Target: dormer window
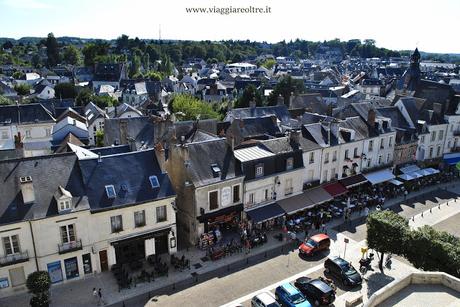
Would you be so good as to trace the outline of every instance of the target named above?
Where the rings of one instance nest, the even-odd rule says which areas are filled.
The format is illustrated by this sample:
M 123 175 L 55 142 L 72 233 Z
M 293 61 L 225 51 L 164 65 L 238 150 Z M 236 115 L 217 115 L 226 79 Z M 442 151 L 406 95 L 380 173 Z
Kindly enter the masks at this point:
M 106 194 L 108 198 L 112 199 L 116 197 L 116 193 L 115 188 L 113 185 L 106 185 L 105 188 Z
M 70 200 L 62 200 L 60 201 L 59 202 L 59 211 L 71 210 L 69 209 L 71 209 Z
M 216 178 L 220 176 L 221 172 L 221 171 L 220 167 L 216 164 L 211 164 L 212 174 L 213 172 L 213 177 Z
M 293 162 L 294 162 L 292 157 L 291 157 L 287 159 L 286 162 L 286 170 L 292 170 L 293 168 Z
M 160 186 L 157 176 L 152 175 L 152 176 L 149 177 L 149 180 L 152 188 L 155 188 L 153 189 L 160 187 Z
M 60 185 L 54 196 L 57 203 L 59 213 L 66 211 L 68 211 L 72 209 L 72 194 L 61 186 Z
M 255 177 L 262 177 L 264 174 L 264 165 L 262 163 L 255 165 Z

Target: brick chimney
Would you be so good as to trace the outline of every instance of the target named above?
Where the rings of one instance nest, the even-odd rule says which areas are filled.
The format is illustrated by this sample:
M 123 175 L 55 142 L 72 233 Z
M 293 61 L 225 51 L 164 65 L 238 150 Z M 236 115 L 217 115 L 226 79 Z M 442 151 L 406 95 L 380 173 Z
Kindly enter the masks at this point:
M 368 112 L 367 123 L 368 121 L 369 126 L 374 127 L 375 127 L 376 115 L 376 114 L 375 110 L 371 109 Z

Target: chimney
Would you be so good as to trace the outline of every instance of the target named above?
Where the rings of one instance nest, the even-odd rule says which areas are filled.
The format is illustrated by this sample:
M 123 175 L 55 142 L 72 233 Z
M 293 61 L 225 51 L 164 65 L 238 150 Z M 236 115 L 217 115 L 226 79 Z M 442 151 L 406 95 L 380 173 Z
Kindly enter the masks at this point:
M 296 144 L 299 144 L 300 138 L 300 130 L 291 130 L 290 133 L 290 140 Z
M 371 127 L 375 127 L 376 114 L 375 110 L 371 109 L 368 111 L 368 115 L 367 120 L 368 123 Z
M 76 126 L 76 120 L 74 119 L 72 119 L 72 125 L 75 126 Z
M 438 103 L 433 103 L 433 110 L 436 115 L 441 116 L 442 114 L 442 104 Z
M 23 200 L 24 204 L 29 204 L 34 202 L 35 200 L 34 189 L 33 185 L 32 178 L 31 176 L 23 176 L 25 177 L 20 177 L 20 183 Z

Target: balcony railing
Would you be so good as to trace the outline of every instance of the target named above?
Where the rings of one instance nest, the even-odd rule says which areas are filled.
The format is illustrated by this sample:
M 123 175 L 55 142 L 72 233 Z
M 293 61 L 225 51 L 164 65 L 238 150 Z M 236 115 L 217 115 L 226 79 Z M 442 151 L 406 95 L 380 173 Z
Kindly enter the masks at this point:
M 59 254 L 62 254 L 71 252 L 79 250 L 83 249 L 82 248 L 82 244 L 81 239 L 75 241 L 67 243 L 58 244 Z
M 0 257 L 0 267 L 2 267 L 19 263 L 23 262 L 27 262 L 29 259 L 28 251 L 26 249 L 26 251 L 9 255 L 3 256 L 5 257 Z

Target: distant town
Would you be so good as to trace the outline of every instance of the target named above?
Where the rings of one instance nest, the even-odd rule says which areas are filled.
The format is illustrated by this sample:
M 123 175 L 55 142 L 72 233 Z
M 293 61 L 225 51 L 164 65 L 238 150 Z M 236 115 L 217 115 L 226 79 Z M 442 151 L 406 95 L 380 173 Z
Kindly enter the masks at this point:
M 314 42 L 302 40 L 274 43 L 246 41 L 180 41 L 131 38 L 124 34 L 113 40 L 56 37 L 51 33 L 45 38 L 0 39 L 0 306 L 93 306 L 105 304 L 115 306 L 280 306 L 332 305 L 339 306 L 398 306 L 417 305 L 415 298 L 403 293 L 423 293 L 420 279 L 438 289 L 435 301 L 454 307 L 460 296 L 460 208 L 458 204 L 460 155 L 460 56 L 456 54 L 431 54 L 422 50 L 398 51 L 377 47 L 374 39 Z

